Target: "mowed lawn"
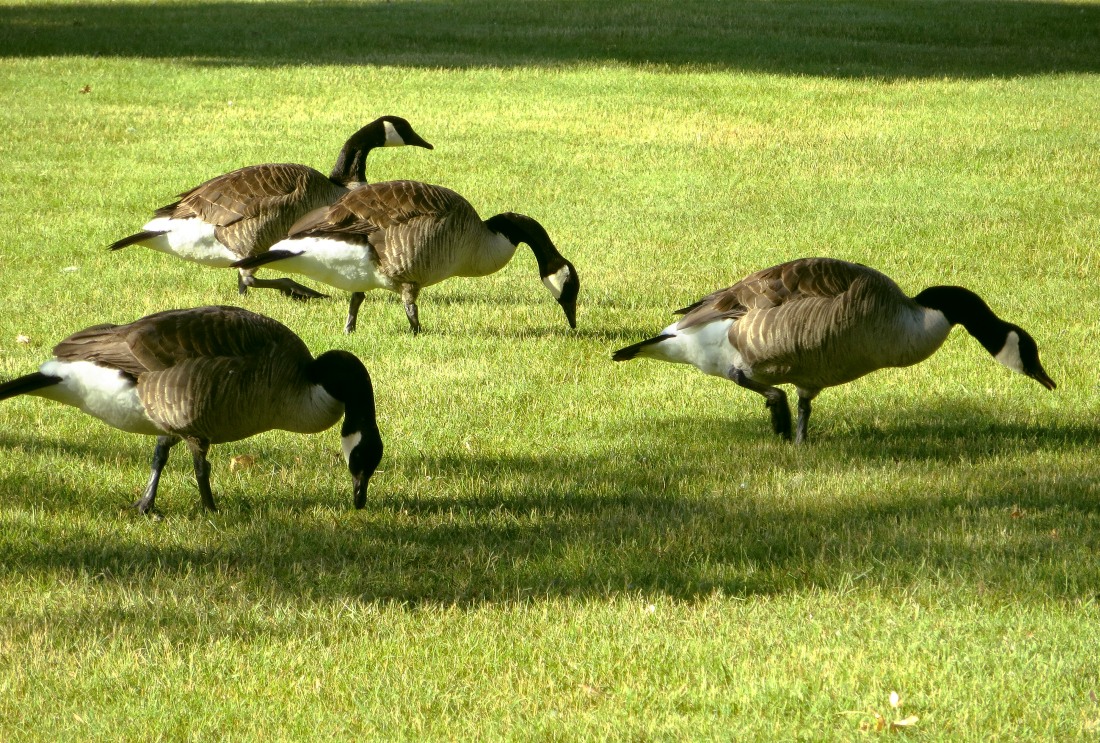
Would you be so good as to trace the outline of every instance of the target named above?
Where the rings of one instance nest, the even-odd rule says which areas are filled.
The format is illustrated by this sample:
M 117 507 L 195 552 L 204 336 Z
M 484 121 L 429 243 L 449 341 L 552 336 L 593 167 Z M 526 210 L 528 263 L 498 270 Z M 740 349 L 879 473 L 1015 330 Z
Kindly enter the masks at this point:
M 216 514 L 201 513 L 188 455 L 178 448 L 162 480 L 159 522 L 128 510 L 147 480 L 153 440 L 115 431 L 75 410 L 32 397 L 0 402 L 0 740 L 847 740 L 895 734 L 914 740 L 1050 740 L 1100 737 L 1100 386 L 1096 363 L 1100 333 L 1100 4 L 1008 1 L 617 1 L 35 3 L 0 4 L 0 380 L 31 372 L 70 331 L 175 307 L 234 303 L 284 321 L 316 352 L 341 347 L 360 355 L 373 375 L 386 454 L 363 511 L 355 511 L 336 430 L 308 437 L 276 431 L 212 449 Z M 408 178 L 446 185 L 467 196 L 484 217 L 515 210 L 539 219 L 581 276 L 577 331 L 570 330 L 525 248 L 496 276 L 448 281 L 420 293 L 421 336 L 412 338 L 397 296 L 368 294 L 354 336 L 342 334 L 348 295 L 299 304 L 266 290 L 238 297 L 234 271 L 203 268 L 137 247 L 106 251 L 182 190 L 233 168 L 261 162 L 302 162 L 327 172 L 346 136 L 381 114 L 403 115 L 437 149 L 377 149 L 366 163 L 370 180 Z M 657 333 L 673 311 L 764 266 L 815 254 L 877 266 L 913 295 L 930 284 L 964 284 L 1035 337 L 1055 392 L 1002 368 L 960 327 L 927 363 L 877 373 L 818 397 L 806 447 L 775 439 L 761 398 L 684 365 L 610 361 L 611 351 Z

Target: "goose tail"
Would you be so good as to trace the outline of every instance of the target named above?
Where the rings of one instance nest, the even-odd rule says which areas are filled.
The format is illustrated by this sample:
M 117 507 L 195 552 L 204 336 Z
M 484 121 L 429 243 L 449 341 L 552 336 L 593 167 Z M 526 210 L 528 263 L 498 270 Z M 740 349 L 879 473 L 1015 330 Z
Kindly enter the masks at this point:
M 302 251 L 272 250 L 261 254 L 244 258 L 230 264 L 230 268 L 253 269 L 271 263 L 297 256 L 302 254 Z
M 166 234 L 165 231 L 146 230 L 123 238 L 109 245 L 108 249 L 112 251 L 118 250 L 135 244 L 139 244 Z
M 62 381 L 60 377 L 44 374 L 40 372 L 36 372 L 0 384 L 0 400 L 4 400 L 15 396 L 32 393 L 40 389 L 57 384 Z
M 649 346 L 657 344 L 674 337 L 672 334 L 662 334 L 619 349 L 613 353 L 612 358 L 615 361 L 627 361 L 635 358 L 640 355 L 645 355 L 644 350 Z

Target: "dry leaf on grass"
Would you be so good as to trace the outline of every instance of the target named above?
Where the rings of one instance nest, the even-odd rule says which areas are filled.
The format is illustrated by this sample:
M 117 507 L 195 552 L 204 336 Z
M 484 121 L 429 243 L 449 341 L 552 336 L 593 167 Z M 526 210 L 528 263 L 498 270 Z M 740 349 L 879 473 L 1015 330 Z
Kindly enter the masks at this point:
M 27 335 L 20 334 L 16 336 L 16 342 L 22 344 L 30 344 L 30 339 Z
M 230 461 L 230 471 L 233 472 L 249 469 L 255 466 L 257 459 L 254 455 L 242 455 L 234 456 Z

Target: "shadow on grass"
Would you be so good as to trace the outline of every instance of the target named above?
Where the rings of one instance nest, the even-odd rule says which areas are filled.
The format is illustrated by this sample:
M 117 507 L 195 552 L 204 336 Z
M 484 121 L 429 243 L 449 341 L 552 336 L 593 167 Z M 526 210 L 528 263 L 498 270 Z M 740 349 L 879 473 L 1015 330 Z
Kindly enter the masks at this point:
M 604 2 L 470 0 L 463 3 L 399 0 L 373 3 L 331 2 L 321 4 L 208 2 L 141 4 L 87 3 L 10 6 L 0 11 L 0 57 L 101 56 L 189 59 L 201 64 L 277 65 L 362 64 L 460 68 L 596 63 L 646 64 L 845 77 L 1007 77 L 1047 73 L 1100 71 L 1100 6 L 1024 1 L 864 0 L 845 3 L 821 3 L 814 0 L 749 0 L 737 3 L 714 0 Z
M 223 511 L 204 524 L 175 502 L 166 522 L 138 529 L 139 542 L 124 528 L 117 539 L 62 528 L 57 538 L 8 534 L 0 542 L 0 564 L 23 574 L 92 575 L 128 586 L 161 586 L 180 580 L 217 586 L 222 580 L 260 595 L 312 600 L 396 601 L 413 605 L 477 604 L 553 596 L 596 597 L 643 592 L 693 600 L 716 592 L 744 596 L 843 588 L 858 576 L 877 590 L 935 592 L 937 586 L 1002 596 L 1006 600 L 1097 599 L 1100 565 L 1093 559 L 1100 544 L 1100 465 L 1092 455 L 1100 444 L 1100 427 L 1051 423 L 1038 426 L 990 421 L 982 411 L 934 409 L 924 421 L 882 426 L 856 424 L 843 434 L 832 432 L 807 448 L 770 440 L 763 419 L 758 426 L 704 418 L 657 420 L 622 431 L 632 450 L 600 456 L 460 456 L 391 462 L 373 486 L 365 512 L 350 511 L 347 494 L 310 487 L 272 499 L 261 492 L 218 497 Z M 59 516 L 81 507 L 79 492 L 52 492 L 34 505 Z M 715 474 L 715 447 L 729 471 Z M 1065 465 L 1035 467 L 1035 460 Z

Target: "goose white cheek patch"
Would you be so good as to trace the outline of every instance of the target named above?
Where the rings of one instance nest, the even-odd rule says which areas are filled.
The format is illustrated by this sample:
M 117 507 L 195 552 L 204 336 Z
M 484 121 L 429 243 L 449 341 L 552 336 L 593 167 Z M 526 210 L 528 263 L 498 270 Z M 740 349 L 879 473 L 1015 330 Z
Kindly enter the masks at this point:
M 998 362 L 1010 369 L 1019 373 L 1025 373 L 1024 367 L 1019 350 L 1019 336 L 1015 331 L 1011 331 L 1007 336 L 1005 344 L 1001 350 L 995 357 Z
M 560 299 L 566 282 L 570 276 L 570 271 L 568 266 L 564 266 L 553 274 L 543 277 L 542 281 L 555 299 Z
M 362 432 L 355 432 L 341 438 L 341 440 L 345 463 L 349 462 L 351 453 L 362 439 Z
M 402 146 L 405 144 L 403 139 L 392 123 L 384 120 L 383 125 L 385 133 L 385 142 L 384 146 L 388 147 L 395 146 Z

